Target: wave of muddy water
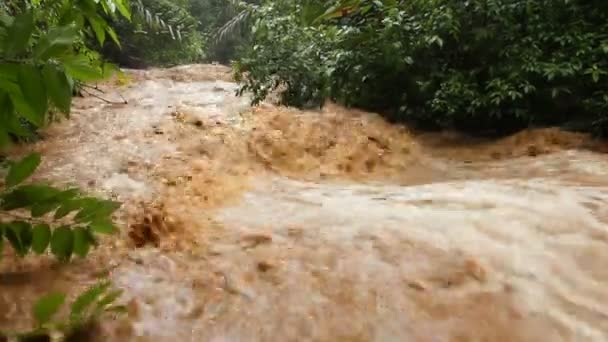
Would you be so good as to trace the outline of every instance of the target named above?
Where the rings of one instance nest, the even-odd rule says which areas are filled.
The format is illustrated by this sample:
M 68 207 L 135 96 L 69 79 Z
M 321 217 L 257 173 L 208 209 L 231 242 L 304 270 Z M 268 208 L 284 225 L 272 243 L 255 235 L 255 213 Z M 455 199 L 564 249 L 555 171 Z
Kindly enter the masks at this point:
M 130 72 L 133 81 L 126 87 L 104 84 L 105 98 L 120 101 L 119 92 L 129 104 L 109 104 L 92 97 L 76 100 L 72 120 L 49 127 L 42 142 L 26 148 L 42 151 L 46 158 L 37 178 L 75 184 L 126 203 L 117 218 L 124 228 L 120 236 L 106 239 L 90 258 L 60 266 L 50 259 L 31 258 L 19 263 L 6 250 L 0 280 L 0 328 L 17 328 L 31 325 L 28 311 L 32 301 L 48 287 L 74 293 L 107 274 L 124 293 L 131 313 L 127 320 L 103 322 L 98 340 L 158 341 L 607 341 L 608 331 L 608 156 L 597 151 L 604 147 L 581 135 L 550 130 L 530 131 L 489 143 L 445 134 L 415 134 L 383 122 L 379 117 L 330 105 L 323 112 L 305 112 L 265 105 L 251 110 L 246 99 L 233 97 L 236 85 L 230 82 L 229 70 L 214 66 L 188 66 L 173 69 Z

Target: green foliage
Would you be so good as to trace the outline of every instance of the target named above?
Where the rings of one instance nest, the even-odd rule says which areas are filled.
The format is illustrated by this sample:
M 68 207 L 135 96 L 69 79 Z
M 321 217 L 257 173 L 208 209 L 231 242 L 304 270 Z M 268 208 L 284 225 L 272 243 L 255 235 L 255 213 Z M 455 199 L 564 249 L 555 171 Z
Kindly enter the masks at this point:
M 133 2 L 134 14 L 132 22 L 119 21 L 116 30 L 123 43 L 122 49 L 106 44 L 102 53 L 112 60 L 130 67 L 163 66 L 206 61 L 228 63 L 240 54 L 240 49 L 249 42 L 250 34 L 248 27 L 251 12 L 260 1 L 256 0 L 241 1 L 227 0 L 138 0 Z
M 31 252 L 42 254 L 50 248 L 51 253 L 61 260 L 68 261 L 74 253 L 82 258 L 88 254 L 90 247 L 96 244 L 95 234 L 111 234 L 117 231 L 110 217 L 121 204 L 115 202 L 82 196 L 77 189 L 61 190 L 50 186 L 38 184 L 21 184 L 33 173 L 40 162 L 40 155 L 32 154 L 17 162 L 12 163 L 5 180 L 6 189 L 0 192 L 0 210 L 7 212 L 17 211 L 21 213 L 29 210 L 29 218 L 20 216 L 16 221 L 0 223 L 0 240 L 6 239 L 18 255 L 24 256 Z M 54 228 L 43 222 L 36 223 L 35 219 L 46 215 L 57 220 L 63 219 L 58 227 Z M 71 220 L 64 219 L 70 213 L 74 214 Z
M 488 129 L 507 130 L 538 124 L 557 124 L 576 121 L 605 130 L 608 116 L 608 3 L 600 0 L 561 0 L 557 1 L 531 0 L 416 0 L 408 1 L 386 0 L 356 0 L 324 3 L 320 1 L 265 1 L 255 13 L 253 45 L 235 67 L 243 82 L 242 91 L 253 91 L 255 102 L 261 100 L 273 89 L 284 86 L 283 101 L 290 104 L 322 103 L 322 99 L 329 98 L 350 105 L 382 112 L 395 119 L 416 121 L 420 123 L 461 128 L 477 132 Z M 322 13 L 310 21 L 311 14 L 318 13 Z
M 35 130 L 53 119 L 48 109 L 54 109 L 69 115 L 74 83 L 97 80 L 108 76 L 118 69 L 101 61 L 98 54 L 88 49 L 84 43 L 87 36 L 94 37 L 103 45 L 107 34 L 118 44 L 117 36 L 106 19 L 115 17 L 117 13 L 129 19 L 130 13 L 126 0 L 7 0 L 0 3 L 0 123 L 0 148 L 5 148 L 10 142 L 9 135 L 20 138 L 31 136 L 31 131 L 23 126 L 25 120 Z M 69 260 L 73 253 L 83 258 L 96 243 L 94 233 L 112 233 L 115 229 L 111 222 L 111 214 L 119 207 L 118 203 L 82 196 L 77 188 L 63 190 L 42 184 L 25 184 L 41 163 L 40 155 L 32 154 L 18 161 L 4 161 L 0 167 L 7 174 L 0 190 L 0 259 L 6 241 L 21 258 L 30 253 L 43 254 L 48 250 L 63 262 Z M 103 283 L 82 294 L 73 304 L 69 322 L 51 323 L 65 301 L 65 294 L 53 293 L 42 298 L 33 306 L 33 314 L 38 326 L 30 332 L 19 334 L 0 333 L 0 341 L 14 336 L 18 341 L 50 340 L 50 332 L 59 330 L 69 334 L 104 313 L 125 311 L 123 307 L 112 305 L 121 292 L 109 290 L 109 283 Z M 38 218 L 49 217 L 54 213 L 55 220 L 61 220 L 61 227 Z
M 104 17 L 112 18 L 119 14 L 128 18 L 130 14 L 128 4 L 123 0 L 41 0 L 29 2 L 10 1 L 0 6 L 0 104 L 0 148 L 6 147 L 10 140 L 7 135 L 26 137 L 31 133 L 21 125 L 24 119 L 36 128 L 42 127 L 50 120 L 49 108 L 69 114 L 74 82 L 96 80 L 109 76 L 116 68 L 102 61 L 98 54 L 88 49 L 83 43 L 87 35 L 97 38 L 103 44 L 106 33 L 111 36 L 116 35 Z M 118 207 L 118 203 L 81 196 L 77 189 L 62 190 L 42 184 L 22 184 L 34 173 L 41 161 L 39 154 L 32 154 L 19 161 L 10 163 L 3 188 L 0 192 L 0 208 L 2 216 L 17 217 L 13 222 L 0 221 L 0 241 L 6 240 L 20 257 L 32 252 L 42 254 L 48 249 L 61 260 L 69 260 L 74 253 L 84 257 L 95 242 L 94 233 L 112 233 L 111 215 Z M 36 219 L 53 213 L 56 220 L 62 219 L 71 213 L 76 213 L 71 220 L 64 220 L 61 227 L 52 227 Z M 29 216 L 24 216 L 24 211 L 29 211 Z
M 215 62 L 228 63 L 238 57 L 242 47 L 248 44 L 251 36 L 249 28 L 251 21 L 260 1 L 256 0 L 240 1 L 212 0 L 191 0 L 190 10 L 195 18 L 199 21 L 199 31 L 205 35 L 207 43 L 207 60 Z
M 113 69 L 105 64 L 96 53 L 87 49 L 82 43 L 86 36 L 96 36 L 101 43 L 105 38 L 105 33 L 115 37 L 115 33 L 102 16 L 115 17 L 117 8 L 122 15 L 129 16 L 128 8 L 124 0 L 65 0 L 49 0 L 25 2 L 10 1 L 0 8 L 0 78 L 0 120 L 3 124 L 0 128 L 0 147 L 7 144 L 10 136 L 26 138 L 31 135 L 31 131 L 25 130 L 21 122 L 26 121 L 38 129 L 50 121 L 49 108 L 69 114 L 73 84 L 77 81 L 91 81 L 106 78 Z
M 105 314 L 118 313 L 118 314 L 126 312 L 125 306 L 115 304 L 116 300 L 122 295 L 122 291 L 112 289 L 109 281 L 101 281 L 79 295 L 71 304 L 69 310 L 69 317 L 56 321 L 54 319 L 65 305 L 66 299 L 66 295 L 61 293 L 51 293 L 37 300 L 33 307 L 32 312 L 37 324 L 33 330 L 27 332 L 15 333 L 0 332 L 0 338 L 6 338 L 13 337 L 20 341 L 29 341 L 37 338 L 45 340 L 54 332 L 60 332 L 65 339 L 95 321 Z
M 204 42 L 203 37 L 197 29 L 197 21 L 188 10 L 189 0 L 138 0 L 133 2 L 134 14 L 131 21 L 123 20 L 119 21 L 116 26 L 116 32 L 121 37 L 122 48 L 107 44 L 103 47 L 103 54 L 112 60 L 129 67 L 164 66 L 186 63 L 200 62 L 204 57 Z
M 12 164 L 6 177 L 5 181 L 5 185 L 10 188 L 15 186 L 21 183 L 26 179 L 30 177 L 41 163 L 41 158 L 39 154 L 32 154 L 22 159 L 22 160 Z
M 65 301 L 65 295 L 60 293 L 54 293 L 47 295 L 37 301 L 34 306 L 33 311 L 34 316 L 39 325 L 43 325 L 48 323 L 51 319 L 58 311 Z

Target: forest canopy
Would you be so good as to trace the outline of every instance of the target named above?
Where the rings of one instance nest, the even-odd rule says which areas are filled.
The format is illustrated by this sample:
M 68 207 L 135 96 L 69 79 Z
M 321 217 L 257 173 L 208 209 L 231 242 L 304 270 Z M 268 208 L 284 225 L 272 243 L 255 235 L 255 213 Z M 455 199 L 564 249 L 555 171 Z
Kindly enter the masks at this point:
M 320 107 L 326 100 L 381 113 L 391 120 L 412 123 L 428 128 L 454 128 L 480 134 L 508 133 L 525 127 L 552 125 L 604 134 L 608 131 L 608 3 L 601 0 L 407 0 L 251 0 L 247 1 L 215 0 L 127 0 L 118 2 L 130 11 L 130 17 L 104 12 L 84 22 L 84 34 L 79 41 L 92 58 L 132 68 L 215 62 L 233 65 L 242 93 L 252 94 L 254 104 L 260 102 L 272 92 L 280 91 L 282 104 L 302 107 Z M 53 10 L 53 4 L 70 3 L 64 0 L 38 0 L 40 13 Z M 108 23 L 107 35 L 100 27 L 101 23 Z M 13 0 L 4 7 L 16 6 Z

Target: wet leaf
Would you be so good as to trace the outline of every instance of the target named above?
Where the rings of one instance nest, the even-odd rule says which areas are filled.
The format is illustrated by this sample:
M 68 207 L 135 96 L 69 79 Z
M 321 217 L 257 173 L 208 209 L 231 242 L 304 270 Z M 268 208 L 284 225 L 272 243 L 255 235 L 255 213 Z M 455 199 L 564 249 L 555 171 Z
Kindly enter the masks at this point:
M 80 209 L 81 205 L 79 201 L 77 200 L 68 200 L 63 202 L 63 204 L 59 207 L 55 213 L 54 218 L 56 219 L 60 219 L 75 211 Z
M 71 56 L 67 56 L 60 58 L 68 74 L 75 79 L 83 81 L 93 81 L 102 79 L 104 75 L 101 69 L 98 65 L 93 64 L 89 58 L 84 55 L 75 55 Z
M 101 17 L 97 16 L 89 16 L 88 20 L 93 30 L 100 45 L 101 46 L 103 46 L 105 42 L 106 36 L 106 32 L 105 27 L 107 27 L 108 26 L 106 22 Z
M 75 219 L 80 222 L 87 222 L 103 220 L 107 220 L 109 216 L 121 206 L 121 203 L 107 200 L 100 200 L 93 198 L 86 198 L 81 200 L 82 210 L 76 215 Z
M 69 26 L 56 27 L 52 27 L 39 41 L 34 50 L 34 58 L 45 61 L 50 58 L 59 56 L 71 47 L 78 36 L 78 29 L 73 25 L 67 25 Z
M 59 293 L 52 293 L 38 300 L 34 306 L 33 313 L 39 325 L 43 325 L 49 322 L 52 318 L 59 310 L 65 301 L 65 294 Z
M 131 13 L 130 8 L 128 4 L 127 0 L 115 0 L 114 3 L 115 3 L 118 10 L 124 17 L 130 20 L 131 18 Z
M 115 44 L 119 47 L 121 47 L 120 40 L 119 42 L 118 36 L 116 32 L 112 27 L 108 26 L 107 28 L 107 32 L 110 37 L 111 37 Z
M 74 302 L 71 307 L 70 318 L 72 322 L 76 322 L 80 321 L 83 317 L 87 309 L 100 298 L 101 295 L 110 287 L 111 283 L 107 281 L 95 285 L 88 290 L 81 294 Z
M 16 221 L 5 225 L 5 229 L 4 234 L 6 238 L 11 244 L 11 245 L 15 251 L 19 256 L 24 257 L 28 252 L 31 246 L 32 240 L 32 230 L 31 225 L 25 222 L 20 221 Z
M 34 18 L 32 12 L 25 12 L 15 17 L 10 27 L 8 28 L 7 37 L 11 38 L 6 40 L 4 49 L 11 57 L 19 54 L 27 48 L 29 40 L 34 30 Z
M 13 187 L 19 184 L 32 175 L 40 164 L 42 159 L 38 153 L 33 153 L 12 165 L 7 176 L 6 177 L 5 182 L 7 187 Z
M 55 106 L 64 113 L 68 113 L 69 115 L 71 105 L 72 95 L 71 88 L 65 75 L 65 74 L 53 66 L 46 64 L 43 69 L 43 74 L 45 85 L 48 91 L 48 95 Z
M 59 205 L 59 203 L 55 201 L 51 201 L 53 202 L 46 202 L 34 204 L 31 209 L 31 214 L 33 218 L 41 217 L 57 208 Z
M 51 240 L 51 252 L 59 259 L 63 261 L 69 260 L 73 252 L 74 244 L 74 235 L 72 231 L 69 227 L 61 227 L 54 230 Z
M 60 194 L 60 191 L 54 188 L 44 185 L 23 185 L 2 196 L 2 203 L 1 208 L 5 210 L 11 210 L 28 207 L 36 204 L 45 202 Z
M 51 236 L 51 231 L 49 226 L 45 224 L 39 224 L 41 225 L 36 225 L 33 229 L 32 249 L 35 253 L 39 254 L 43 254 L 47 249 L 50 242 Z
M 81 257 L 86 257 L 90 249 L 92 242 L 88 230 L 82 227 L 74 228 L 73 235 L 74 233 L 74 246 L 73 250 L 75 254 Z
M 96 233 L 103 234 L 111 234 L 116 233 L 118 229 L 114 226 L 112 222 L 108 220 L 102 220 L 100 221 L 96 221 L 92 222 L 90 226 L 92 230 Z
M 36 67 L 28 65 L 20 65 L 18 79 L 22 94 L 33 111 L 30 113 L 20 113 L 25 116 L 27 114 L 26 118 L 38 127 L 44 126 L 45 121 L 45 117 L 48 107 L 48 100 L 41 71 Z

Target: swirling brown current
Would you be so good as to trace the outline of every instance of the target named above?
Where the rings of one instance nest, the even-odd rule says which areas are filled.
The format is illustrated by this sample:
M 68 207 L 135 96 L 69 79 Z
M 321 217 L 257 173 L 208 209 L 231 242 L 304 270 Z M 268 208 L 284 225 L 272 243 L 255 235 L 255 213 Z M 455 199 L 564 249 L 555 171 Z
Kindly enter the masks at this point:
M 129 104 L 107 103 L 90 96 L 76 101 L 72 119 L 47 128 L 42 142 L 15 150 L 16 154 L 35 148 L 46 156 L 37 178 L 73 184 L 125 202 L 117 218 L 124 228 L 120 236 L 106 239 L 90 258 L 62 266 L 38 257 L 17 262 L 6 250 L 0 280 L 0 327 L 23 328 L 31 324 L 28 311 L 32 301 L 49 287 L 74 293 L 106 274 L 123 290 L 131 313 L 125 320 L 102 322 L 97 340 L 161 341 L 608 341 L 608 188 L 608 158 L 605 146 L 583 135 L 551 129 L 531 130 L 506 138 L 488 142 L 446 133 L 419 133 L 387 123 L 378 116 L 329 104 L 324 110 L 305 112 L 266 104 L 250 109 L 245 98 L 236 98 L 227 68 L 194 64 L 167 70 L 129 71 L 130 85 L 103 84 L 108 99 L 127 99 Z

